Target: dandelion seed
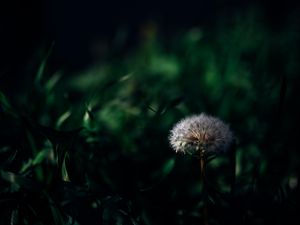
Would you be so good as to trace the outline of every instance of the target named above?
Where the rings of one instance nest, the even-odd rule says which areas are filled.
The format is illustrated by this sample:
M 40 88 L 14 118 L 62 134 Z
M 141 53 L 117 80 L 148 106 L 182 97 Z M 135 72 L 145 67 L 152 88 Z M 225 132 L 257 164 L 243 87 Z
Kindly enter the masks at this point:
M 215 154 L 227 151 L 233 142 L 233 135 L 229 128 L 229 126 L 217 118 L 201 113 L 200 115 L 196 115 L 185 118 L 178 122 L 173 128 L 170 133 L 169 138 L 170 144 L 177 154 L 177 152 L 188 153 L 199 153 L 200 158 L 201 180 L 203 187 L 204 193 L 203 220 L 203 224 L 207 225 L 209 220 L 208 219 L 208 210 L 207 203 L 208 201 L 206 177 L 205 171 L 206 171 L 207 158 L 206 156 L 210 154 Z
M 170 144 L 173 149 L 177 152 L 188 153 L 193 153 L 201 151 L 207 154 L 213 154 L 227 151 L 232 143 L 233 139 L 233 135 L 228 125 L 223 122 L 219 119 L 205 114 L 204 112 L 199 115 L 194 115 L 181 120 L 174 126 L 170 133 L 169 138 Z

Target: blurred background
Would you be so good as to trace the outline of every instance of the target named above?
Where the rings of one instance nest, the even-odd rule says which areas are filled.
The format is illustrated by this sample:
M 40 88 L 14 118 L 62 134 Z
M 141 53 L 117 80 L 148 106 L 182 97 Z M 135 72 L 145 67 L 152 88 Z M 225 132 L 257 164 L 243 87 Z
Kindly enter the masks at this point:
M 299 167 L 300 163 L 298 143 L 299 105 L 299 50 L 300 38 L 299 3 L 288 1 L 281 2 L 228 0 L 171 2 L 165 1 L 144 1 L 136 2 L 106 1 L 35 0 L 25 1 L 0 2 L 0 212 L 0 224 L 146 224 L 204 224 L 203 209 L 207 198 L 208 224 L 297 224 L 300 218 L 296 211 L 299 195 Z M 236 137 L 237 144 L 235 158 L 226 154 L 217 156 L 207 164 L 208 194 L 203 189 L 200 173 L 199 160 L 196 156 L 177 154 L 169 147 L 168 135 L 174 124 L 184 117 L 205 112 L 221 119 L 229 124 Z

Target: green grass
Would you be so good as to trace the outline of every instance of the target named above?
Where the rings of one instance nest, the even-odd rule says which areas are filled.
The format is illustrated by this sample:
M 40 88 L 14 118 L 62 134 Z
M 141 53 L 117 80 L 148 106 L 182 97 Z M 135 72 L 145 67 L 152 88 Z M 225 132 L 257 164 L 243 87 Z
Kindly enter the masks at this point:
M 16 91 L 12 97 L 0 91 L 0 224 L 131 224 L 135 225 L 180 224 L 202 224 L 203 191 L 200 180 L 200 170 L 197 159 L 187 155 L 176 155 L 169 146 L 168 139 L 169 131 L 178 120 L 188 115 L 204 112 L 216 116 L 229 123 L 237 138 L 236 169 L 236 192 L 234 196 L 230 195 L 230 162 L 227 155 L 218 156 L 208 164 L 207 175 L 213 187 L 209 199 L 209 224 L 296 224 L 296 198 L 299 194 L 299 187 L 294 185 L 298 178 L 299 154 L 294 146 L 297 142 L 295 117 L 299 115 L 296 85 L 299 81 L 299 38 L 292 22 L 283 30 L 275 33 L 264 24 L 258 14 L 251 13 L 221 23 L 212 28 L 185 30 L 167 42 L 160 39 L 162 35 L 158 32 L 141 42 L 140 46 L 123 57 L 118 57 L 74 74 L 67 74 L 61 70 L 51 75 L 47 70 L 47 60 L 52 57 L 50 52 L 43 57 L 35 76 L 20 92 Z

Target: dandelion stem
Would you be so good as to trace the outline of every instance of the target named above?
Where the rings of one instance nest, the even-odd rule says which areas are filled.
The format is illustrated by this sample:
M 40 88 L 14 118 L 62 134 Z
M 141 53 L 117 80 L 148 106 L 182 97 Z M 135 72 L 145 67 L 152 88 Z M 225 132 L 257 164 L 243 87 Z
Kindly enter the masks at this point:
M 187 153 L 193 153 L 200 154 L 201 183 L 203 191 L 203 199 L 204 205 L 202 210 L 203 224 L 208 225 L 208 206 L 210 198 L 209 194 L 208 185 L 205 172 L 206 172 L 207 156 L 213 154 L 217 154 L 228 150 L 233 139 L 233 134 L 230 129 L 229 126 L 219 119 L 205 114 L 206 113 L 201 113 L 200 115 L 196 115 L 185 118 L 177 123 L 170 132 L 169 139 L 171 146 L 176 152 Z M 234 191 L 234 187 L 235 181 L 233 176 L 231 184 L 232 184 L 232 194 Z M 234 174 L 234 168 L 232 168 L 233 172 Z
M 207 199 L 208 199 L 206 187 L 205 176 L 205 151 L 206 150 L 202 149 L 200 151 L 200 163 L 201 175 L 201 179 L 203 187 L 204 200 L 203 215 L 203 219 L 204 225 L 208 225 L 208 216 Z
M 201 169 L 200 167 L 201 171 L 201 178 L 203 179 L 203 183 L 204 183 L 205 175 L 205 163 L 204 154 L 200 153 L 200 165 Z

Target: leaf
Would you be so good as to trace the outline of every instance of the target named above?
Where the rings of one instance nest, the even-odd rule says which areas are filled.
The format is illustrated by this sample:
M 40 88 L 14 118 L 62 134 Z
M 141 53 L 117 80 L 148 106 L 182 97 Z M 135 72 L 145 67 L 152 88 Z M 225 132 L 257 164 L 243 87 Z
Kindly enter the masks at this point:
M 40 190 L 41 186 L 36 182 L 26 177 L 12 172 L 5 171 L 1 170 L 3 171 L 0 171 L 0 177 L 7 182 L 11 184 L 15 188 L 14 191 L 16 191 L 20 188 L 23 188 L 28 190 L 35 191 Z
M 36 156 L 38 152 L 38 150 L 33 136 L 30 131 L 27 130 L 26 132 L 27 138 L 29 142 L 33 155 L 34 156 Z
M 64 220 L 61 213 L 59 209 L 52 204 L 50 202 L 50 207 L 52 215 L 54 222 L 55 225 L 65 225 Z
M 19 223 L 19 212 L 16 208 L 16 210 L 13 210 L 11 214 L 11 216 L 10 225 L 20 224 Z
M 68 156 L 68 153 L 66 153 L 62 163 L 62 169 L 61 167 L 62 177 L 63 181 L 70 182 L 70 179 L 67 171 L 66 164 L 66 160 Z
M 23 164 L 19 172 L 21 174 L 25 173 L 25 171 L 26 173 L 28 169 L 32 167 L 32 159 L 29 159 L 27 162 L 23 163 Z
M 71 111 L 69 110 L 67 111 L 61 115 L 58 119 L 56 123 L 56 128 L 60 128 L 65 121 L 71 116 Z
M 49 93 L 52 90 L 60 79 L 62 75 L 61 73 L 56 73 L 46 82 L 45 87 L 45 88 Z
M 40 164 L 44 161 L 50 160 L 49 159 L 50 157 L 53 153 L 53 149 L 44 149 L 38 153 L 32 162 L 32 165 L 36 165 Z
M 175 107 L 184 101 L 184 97 L 182 96 L 178 96 L 180 97 L 177 97 L 172 100 L 164 107 L 160 107 L 160 108 L 157 112 L 161 115 L 163 114 L 170 109 L 174 108 Z
M 67 222 L 66 220 L 65 225 L 80 225 L 74 218 L 69 215 L 65 215 L 67 216 Z
M 46 68 L 47 61 L 52 51 L 54 46 L 54 42 L 53 42 L 50 47 L 45 57 L 42 61 L 39 67 L 35 78 L 35 82 L 36 84 L 40 84 L 41 81 L 45 72 L 45 68 Z
M 7 113 L 15 117 L 17 117 L 17 115 L 14 111 L 13 108 L 10 103 L 6 96 L 0 91 L 0 111 L 1 113 L 1 109 L 6 113 Z
M 167 160 L 164 165 L 162 169 L 162 173 L 163 177 L 164 178 L 170 174 L 173 169 L 175 165 L 175 158 L 170 158 L 172 159 Z
M 84 127 L 88 129 L 92 129 L 93 125 L 93 123 L 95 120 L 95 116 L 93 112 L 92 113 L 92 109 L 89 108 L 91 107 L 87 107 L 87 108 L 83 117 L 83 123 Z

